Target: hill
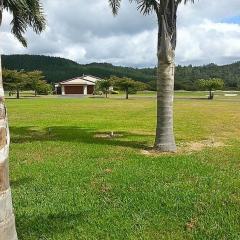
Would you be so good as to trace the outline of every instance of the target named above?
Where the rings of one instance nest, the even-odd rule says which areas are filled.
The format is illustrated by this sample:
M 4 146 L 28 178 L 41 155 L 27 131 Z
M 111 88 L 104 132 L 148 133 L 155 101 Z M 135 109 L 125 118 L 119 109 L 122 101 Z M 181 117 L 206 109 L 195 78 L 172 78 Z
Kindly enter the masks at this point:
M 3 67 L 7 69 L 15 69 L 19 70 L 23 69 L 27 71 L 35 70 L 39 70 L 43 71 L 47 81 L 50 83 L 55 83 L 84 74 L 93 75 L 103 78 L 108 78 L 112 75 L 120 77 L 124 77 L 124 76 L 147 83 L 150 85 L 152 89 L 155 89 L 156 75 L 156 68 L 140 68 L 142 69 L 127 67 L 115 66 L 108 63 L 92 63 L 83 65 L 67 59 L 56 57 L 33 55 L 2 55 L 2 61 Z M 213 64 L 202 66 L 177 66 L 176 71 L 175 89 L 193 90 L 197 90 L 196 80 L 203 78 L 218 77 L 224 79 L 226 85 L 226 89 L 236 89 L 240 88 L 240 61 L 229 65 L 220 66 Z

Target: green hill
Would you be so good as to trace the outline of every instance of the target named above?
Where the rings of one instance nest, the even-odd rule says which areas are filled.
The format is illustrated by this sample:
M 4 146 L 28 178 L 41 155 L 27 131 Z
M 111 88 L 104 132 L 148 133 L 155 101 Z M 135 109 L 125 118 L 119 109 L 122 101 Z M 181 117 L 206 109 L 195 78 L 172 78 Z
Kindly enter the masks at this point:
M 134 68 L 117 66 L 107 63 L 94 63 L 82 65 L 67 59 L 56 57 L 33 55 L 2 55 L 2 61 L 3 67 L 7 69 L 15 69 L 19 70 L 23 69 L 27 71 L 35 70 L 39 70 L 43 71 L 47 81 L 51 83 L 55 83 L 60 81 L 69 79 L 83 74 L 94 75 L 103 78 L 108 78 L 112 75 L 120 77 L 129 77 L 133 79 L 147 83 L 154 89 L 156 80 L 156 68 L 140 68 L 142 69 Z M 221 66 L 213 64 L 202 66 L 192 67 L 194 66 L 177 66 L 176 71 L 175 89 L 195 90 L 197 89 L 196 80 L 203 78 L 218 77 L 224 79 L 226 85 L 226 89 L 235 89 L 240 88 L 240 62 L 227 65 Z

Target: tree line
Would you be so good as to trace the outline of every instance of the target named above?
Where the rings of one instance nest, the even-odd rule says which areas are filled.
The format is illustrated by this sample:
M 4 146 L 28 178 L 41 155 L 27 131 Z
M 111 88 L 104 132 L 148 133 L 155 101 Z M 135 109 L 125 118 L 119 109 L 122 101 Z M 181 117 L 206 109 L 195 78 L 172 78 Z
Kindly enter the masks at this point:
M 19 70 L 24 69 L 27 71 L 32 71 L 37 69 L 43 72 L 45 79 L 48 83 L 58 83 L 58 82 L 80 76 L 84 74 L 97 76 L 104 79 L 108 79 L 113 75 L 120 78 L 126 77 L 148 84 L 151 90 L 156 90 L 157 68 L 136 68 L 116 66 L 108 63 L 103 63 L 79 64 L 73 61 L 57 57 L 53 57 L 33 55 L 2 55 L 3 67 L 8 69 L 21 71 Z M 175 90 L 201 90 L 197 82 L 200 79 L 221 78 L 225 81 L 224 89 L 229 90 L 240 90 L 240 61 L 232 64 L 220 66 L 214 64 L 210 64 L 202 66 L 179 66 L 181 65 L 176 66 L 175 81 L 175 85 L 174 83 Z
M 36 71 L 38 70 L 28 72 L 23 70 L 18 71 L 16 70 L 11 70 L 3 69 L 2 75 L 4 88 L 9 93 L 9 97 L 16 93 L 16 98 L 19 99 L 21 91 L 34 91 L 34 96 L 41 95 L 47 95 L 52 93 L 53 88 L 51 84 L 48 84 L 42 71 Z M 130 78 L 126 77 L 121 78 L 116 76 L 112 76 L 108 79 L 105 79 L 96 83 L 95 92 L 96 95 L 100 95 L 104 94 L 107 98 L 109 94 L 117 94 L 121 91 L 125 92 L 126 99 L 129 99 L 129 94 L 135 94 L 139 91 L 147 90 L 151 89 L 150 85 L 139 81 L 134 80 Z M 213 91 L 222 89 L 224 86 L 224 81 L 219 78 L 212 78 L 208 79 L 200 79 L 196 81 L 196 84 L 200 90 L 209 90 L 209 100 L 214 98 Z
M 9 96 L 16 94 L 16 98 L 19 99 L 20 97 L 20 92 L 30 90 L 34 91 L 34 96 L 41 95 L 47 95 L 52 92 L 52 85 L 48 84 L 42 72 L 37 70 L 29 72 L 21 70 L 20 71 L 14 70 L 10 70 L 4 69 L 2 73 L 4 89 L 9 92 Z

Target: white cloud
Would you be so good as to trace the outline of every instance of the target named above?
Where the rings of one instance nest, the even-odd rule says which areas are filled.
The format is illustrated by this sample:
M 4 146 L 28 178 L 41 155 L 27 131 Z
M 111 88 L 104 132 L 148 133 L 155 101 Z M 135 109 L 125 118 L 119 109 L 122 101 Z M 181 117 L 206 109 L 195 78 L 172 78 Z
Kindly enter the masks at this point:
M 201 64 L 213 62 L 214 63 L 222 64 L 226 63 L 230 61 L 235 61 L 240 60 L 240 25 L 236 24 L 216 23 L 205 19 L 202 23 L 194 25 L 187 27 L 179 27 L 179 38 L 177 52 L 177 56 L 178 62 L 182 64 L 191 63 L 196 63 Z
M 1 28 L 0 45 L 1 52 L 7 54 L 19 53 L 40 54 L 65 57 L 82 63 L 97 62 L 110 62 L 114 64 L 132 66 L 152 66 L 156 65 L 156 57 L 157 25 L 155 16 L 149 16 L 145 17 L 136 11 L 136 6 L 123 0 L 123 4 L 118 16 L 114 18 L 106 0 L 97 0 L 93 1 L 85 0 L 52 0 L 50 1 L 44 0 L 44 5 L 48 21 L 48 29 L 41 35 L 36 35 L 29 31 L 27 35 L 29 41 L 29 45 L 28 49 L 24 49 L 11 35 L 9 25 L 12 17 L 8 14 L 4 13 L 4 22 Z M 224 23 L 225 19 L 236 16 L 240 16 L 240 0 L 200 0 L 193 4 L 182 5 L 179 10 L 178 19 L 178 30 L 177 63 L 182 64 L 206 64 L 212 62 L 221 64 L 230 62 L 240 60 L 240 25 L 235 23 Z

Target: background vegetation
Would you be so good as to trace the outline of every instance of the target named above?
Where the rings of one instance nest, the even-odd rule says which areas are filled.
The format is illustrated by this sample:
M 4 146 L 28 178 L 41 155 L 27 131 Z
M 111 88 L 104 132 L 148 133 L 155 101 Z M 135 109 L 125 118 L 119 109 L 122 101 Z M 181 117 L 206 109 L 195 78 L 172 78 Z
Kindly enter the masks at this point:
M 40 71 L 36 71 L 28 72 L 21 70 L 20 71 L 14 70 L 10 70 L 4 69 L 2 73 L 3 77 L 3 82 L 4 88 L 7 92 L 8 90 L 9 96 L 10 96 L 16 93 L 16 96 L 19 100 L 20 96 L 20 92 L 23 91 L 30 90 L 34 91 L 34 96 L 41 95 L 47 95 L 51 93 L 52 93 L 52 85 L 48 84 L 44 79 L 43 73 Z
M 70 60 L 60 58 L 43 56 L 25 55 L 14 55 L 6 56 L 2 56 L 3 67 L 7 69 L 31 71 L 36 70 L 44 71 L 43 73 L 49 83 L 54 83 L 84 74 L 94 75 L 103 78 L 108 78 L 112 76 L 123 77 L 127 77 L 139 81 L 150 84 L 152 90 L 154 90 L 156 86 L 156 68 L 143 68 L 141 69 L 117 66 L 106 63 L 94 63 L 82 65 Z M 225 84 L 225 89 L 240 89 L 240 62 L 222 66 L 218 66 L 214 64 L 211 64 L 203 66 L 177 66 L 176 72 L 175 90 L 199 90 L 197 82 L 198 79 L 220 78 L 224 80 Z

